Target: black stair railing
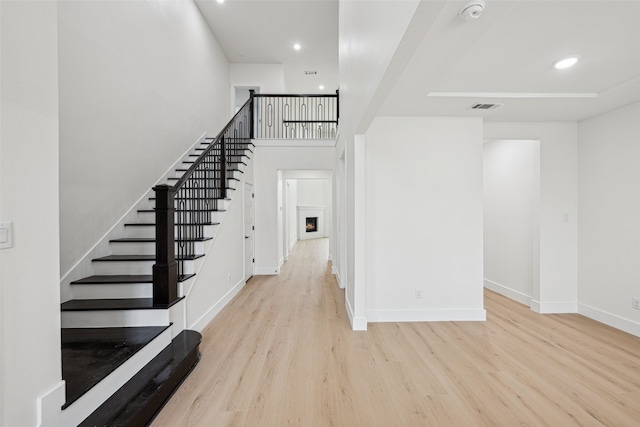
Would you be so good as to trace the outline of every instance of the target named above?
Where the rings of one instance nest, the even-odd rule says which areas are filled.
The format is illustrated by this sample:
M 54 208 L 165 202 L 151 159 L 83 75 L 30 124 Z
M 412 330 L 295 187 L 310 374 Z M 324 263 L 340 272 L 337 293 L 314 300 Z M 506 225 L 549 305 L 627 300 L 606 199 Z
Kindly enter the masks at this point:
M 258 94 L 250 91 L 254 106 L 254 117 L 253 121 L 255 128 L 253 137 L 257 139 L 335 139 L 337 134 L 339 115 L 339 95 L 337 90 L 335 94 L 294 95 Z
M 159 307 L 166 307 L 178 300 L 178 283 L 194 273 L 187 269 L 188 263 L 203 254 L 196 253 L 197 242 L 205 240 L 205 227 L 211 225 L 213 213 L 218 210 L 219 202 L 227 198 L 227 180 L 232 166 L 239 163 L 244 152 L 251 141 L 252 105 L 254 99 L 249 99 L 219 134 L 204 150 L 177 182 L 173 185 L 158 185 L 153 188 L 156 193 L 156 263 L 153 267 L 153 305 Z
M 187 270 L 188 262 L 194 260 L 201 254 L 196 253 L 197 242 L 205 240 L 205 228 L 212 223 L 212 213 L 218 210 L 219 201 L 227 198 L 227 180 L 231 168 L 240 163 L 245 150 L 251 143 L 251 139 L 334 139 L 337 135 L 339 115 L 339 93 L 328 95 L 274 95 L 256 94 L 250 90 L 250 98 L 212 142 L 203 151 L 175 185 L 158 185 L 153 188 L 156 193 L 156 263 L 153 267 L 153 304 L 157 307 L 166 307 L 178 300 L 178 283 L 195 273 Z

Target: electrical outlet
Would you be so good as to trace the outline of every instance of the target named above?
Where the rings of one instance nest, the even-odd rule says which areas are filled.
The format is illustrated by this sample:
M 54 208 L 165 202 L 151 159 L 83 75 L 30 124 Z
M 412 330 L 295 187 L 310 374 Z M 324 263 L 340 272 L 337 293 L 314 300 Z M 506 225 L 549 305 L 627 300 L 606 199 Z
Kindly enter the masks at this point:
M 636 297 L 632 298 L 632 307 L 637 310 L 640 310 L 640 297 Z
M 417 299 L 421 299 L 422 297 L 422 289 L 420 288 L 415 288 L 415 298 Z

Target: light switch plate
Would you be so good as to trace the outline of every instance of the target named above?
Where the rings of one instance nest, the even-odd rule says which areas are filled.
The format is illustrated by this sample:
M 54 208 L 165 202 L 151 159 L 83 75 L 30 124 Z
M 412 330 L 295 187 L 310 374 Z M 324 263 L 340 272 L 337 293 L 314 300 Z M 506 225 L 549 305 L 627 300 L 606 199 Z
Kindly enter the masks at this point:
M 10 248 L 13 246 L 12 235 L 12 222 L 0 222 L 0 249 Z

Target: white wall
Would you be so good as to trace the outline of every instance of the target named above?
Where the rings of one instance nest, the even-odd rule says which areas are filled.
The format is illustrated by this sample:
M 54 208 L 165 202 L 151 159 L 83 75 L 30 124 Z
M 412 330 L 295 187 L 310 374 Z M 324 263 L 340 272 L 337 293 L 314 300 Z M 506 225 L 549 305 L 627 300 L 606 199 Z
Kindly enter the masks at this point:
M 640 103 L 636 103 L 578 123 L 578 182 L 579 186 L 578 201 L 578 259 L 579 309 L 580 313 L 636 335 L 640 337 L 640 311 L 632 309 L 632 297 L 640 297 L 640 196 Z
M 243 87 L 260 86 L 260 93 L 271 94 L 277 94 L 286 93 L 286 88 L 284 76 L 284 68 L 282 64 L 257 64 L 229 63 L 231 87 L 239 86 Z
M 244 204 L 244 182 L 248 177 L 244 174 L 242 183 L 238 183 L 237 190 L 233 192 L 233 197 L 222 222 L 218 227 L 213 243 L 207 254 L 204 264 L 196 276 L 196 283 L 187 295 L 186 308 L 186 327 L 201 331 L 224 307 L 241 289 L 245 285 L 244 276 L 244 218 L 243 214 Z
M 63 276 L 153 184 L 178 157 L 206 131 L 215 136 L 229 119 L 229 65 L 222 51 L 193 2 L 145 1 L 110 2 L 59 1 L 60 127 L 60 201 L 61 271 Z
M 286 254 L 293 248 L 298 239 L 297 214 L 297 207 L 298 203 L 297 198 L 297 187 L 298 179 L 286 179 L 286 208 L 287 216 L 286 225 L 287 229 L 285 242 L 287 243 Z
M 533 290 L 532 310 L 544 313 L 577 312 L 577 123 L 569 122 L 539 123 L 535 122 L 519 123 L 507 123 L 487 122 L 484 126 L 484 140 L 502 139 L 509 140 L 538 140 L 540 144 L 540 200 L 539 239 L 540 245 L 539 288 Z M 568 222 L 563 221 L 568 217 Z
M 484 320 L 483 295 L 483 251 L 482 120 L 478 118 L 390 117 L 376 117 L 366 136 L 366 196 L 365 252 L 366 316 L 368 322 L 389 321 Z M 416 298 L 416 288 L 421 289 L 422 298 Z
M 297 191 L 298 190 L 298 206 L 327 206 L 326 195 L 326 187 L 328 184 L 327 180 L 311 179 L 306 180 L 299 180 Z
M 55 2 L 29 1 L 1 1 L 0 6 L 0 91 L 0 221 L 13 221 L 13 248 L 0 249 L 0 395 L 0 426 L 34 426 L 38 424 L 38 398 L 61 385 L 59 268 L 58 167 L 58 75 L 57 6 Z
M 304 147 L 296 146 L 261 146 L 259 141 L 254 152 L 255 202 L 256 215 L 255 246 L 255 274 L 278 274 L 280 261 L 283 257 L 282 239 L 283 233 L 282 223 L 279 219 L 281 214 L 282 200 L 278 195 L 282 193 L 283 174 L 278 171 L 295 170 L 333 170 L 334 155 L 335 148 L 331 146 Z
M 534 266 L 539 267 L 539 232 L 539 142 L 531 140 L 509 141 L 498 140 L 485 143 L 483 148 L 484 160 L 484 278 L 486 287 L 529 306 L 533 295 L 534 283 Z

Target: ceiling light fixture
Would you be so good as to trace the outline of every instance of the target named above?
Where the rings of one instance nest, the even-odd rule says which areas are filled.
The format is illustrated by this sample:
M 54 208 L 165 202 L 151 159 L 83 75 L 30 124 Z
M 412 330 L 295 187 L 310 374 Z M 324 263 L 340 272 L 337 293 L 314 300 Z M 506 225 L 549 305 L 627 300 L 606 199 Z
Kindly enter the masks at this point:
M 324 88 L 324 85 L 319 85 L 319 90 L 324 90 L 325 86 Z
M 554 68 L 561 70 L 561 69 L 565 69 L 569 68 L 573 66 L 578 62 L 579 58 L 579 56 L 572 56 L 560 60 L 554 63 Z
M 223 4 L 225 0 L 217 0 L 217 2 L 222 4 L 222 2 Z
M 294 50 L 299 51 L 301 49 L 301 45 L 299 43 L 295 43 L 293 46 Z

